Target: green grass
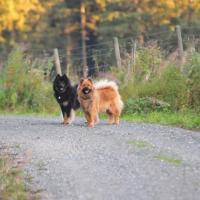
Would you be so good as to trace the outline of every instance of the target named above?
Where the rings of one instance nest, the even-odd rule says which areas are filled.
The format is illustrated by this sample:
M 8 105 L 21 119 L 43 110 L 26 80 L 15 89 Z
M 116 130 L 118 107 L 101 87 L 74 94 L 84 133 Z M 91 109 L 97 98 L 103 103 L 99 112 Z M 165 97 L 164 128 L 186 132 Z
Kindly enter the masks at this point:
M 143 113 L 123 114 L 121 118 L 121 120 L 129 121 L 130 122 L 134 122 L 155 123 L 165 125 L 171 125 L 180 127 L 188 129 L 200 130 L 200 113 L 196 113 L 193 111 L 189 111 L 185 112 L 157 112 Z M 60 115 L 60 111 L 58 105 L 56 111 L 57 112 L 50 112 L 52 113 L 44 112 L 35 112 L 31 110 L 25 112 L 25 111 L 18 110 L 10 112 L 4 110 L 4 111 L 0 110 L 0 115 L 27 115 L 27 116 L 31 115 L 38 116 L 38 115 L 43 116 L 56 116 Z M 77 110 L 76 112 L 76 116 L 80 117 L 84 117 L 84 115 L 82 111 L 81 110 Z M 101 113 L 100 118 L 101 119 L 107 120 L 107 118 L 108 118 L 106 114 L 102 114 Z
M 175 157 L 163 155 L 160 154 L 156 156 L 153 158 L 159 159 L 157 160 L 163 161 L 170 164 L 175 165 L 181 165 L 182 161 L 182 160 L 175 158 Z
M 25 183 L 23 173 L 21 169 L 15 166 L 12 159 L 4 156 L 1 156 L 0 159 L 0 199 L 7 200 L 11 200 L 9 199 L 16 200 L 26 200 L 28 197 L 28 192 L 25 187 Z
M 148 147 L 153 148 L 154 146 L 150 143 L 143 140 L 130 140 L 129 139 L 128 144 L 135 146 L 139 148 L 143 148 Z
M 31 200 L 29 199 L 35 200 L 39 200 L 41 196 L 39 192 L 31 190 L 26 184 L 31 182 L 30 177 L 24 173 L 24 167 L 22 163 L 18 162 L 19 161 L 16 157 L 9 154 L 9 148 L 11 147 L 3 146 L 0 153 L 0 199 L 3 200 Z M 14 148 L 20 148 L 17 144 Z
M 122 117 L 122 120 L 124 120 L 132 122 L 137 122 L 156 123 L 166 125 L 172 125 L 181 127 L 189 129 L 195 129 L 200 130 L 200 114 L 196 114 L 193 112 L 153 112 L 149 113 L 145 113 L 147 114 L 141 113 L 130 114 L 128 115 L 124 114 Z

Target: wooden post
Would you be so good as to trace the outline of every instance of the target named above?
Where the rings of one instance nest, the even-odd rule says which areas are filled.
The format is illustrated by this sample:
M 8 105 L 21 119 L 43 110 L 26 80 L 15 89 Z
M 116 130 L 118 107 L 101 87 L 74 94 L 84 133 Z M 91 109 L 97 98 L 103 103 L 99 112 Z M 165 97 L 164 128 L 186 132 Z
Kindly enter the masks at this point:
M 131 50 L 131 57 L 133 66 L 137 65 L 136 64 L 136 51 L 137 45 L 136 41 L 133 41 L 133 46 Z
M 180 25 L 177 25 L 176 28 L 177 35 L 178 41 L 179 57 L 182 63 L 184 55 L 183 44 L 182 40 L 181 29 Z
M 86 48 L 86 16 L 85 5 L 83 1 L 80 6 L 81 23 L 81 29 L 82 45 L 82 51 L 83 67 L 83 76 L 86 78 L 88 75 L 87 57 Z
M 66 67 L 66 73 L 67 77 L 69 77 L 70 71 L 70 64 L 67 64 Z
M 135 71 L 136 61 L 136 52 L 137 44 L 136 40 L 132 40 L 133 46 L 131 49 L 131 59 L 132 69 L 131 73 L 133 74 L 136 70 Z
M 58 51 L 58 50 L 56 47 L 54 50 L 54 56 L 56 68 L 57 75 L 58 73 L 61 77 L 62 75 L 62 74 L 60 62 Z
M 120 52 L 118 38 L 116 37 L 114 37 L 114 43 L 115 55 L 117 63 L 117 66 L 120 70 L 121 66 L 121 61 Z
M 66 37 L 67 41 L 66 52 L 67 63 L 66 61 L 67 65 L 66 63 L 66 75 L 69 76 L 71 65 L 72 67 L 72 61 L 71 46 L 72 48 L 71 43 L 71 37 L 70 33 L 67 33 Z

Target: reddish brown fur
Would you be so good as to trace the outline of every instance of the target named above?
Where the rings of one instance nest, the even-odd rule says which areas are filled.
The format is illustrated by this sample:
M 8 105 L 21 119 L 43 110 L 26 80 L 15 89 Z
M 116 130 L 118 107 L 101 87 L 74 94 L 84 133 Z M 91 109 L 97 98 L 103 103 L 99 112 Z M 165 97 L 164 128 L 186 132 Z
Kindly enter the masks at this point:
M 100 88 L 96 89 L 93 83 L 90 79 L 82 79 L 80 82 L 78 89 L 78 98 L 80 102 L 82 108 L 85 114 L 86 119 L 89 127 L 93 127 L 98 121 L 98 114 L 101 113 L 107 113 L 109 117 L 109 124 L 119 124 L 119 119 L 121 112 L 122 108 L 122 104 L 120 96 L 117 90 L 111 86 L 107 86 Z M 91 92 L 85 95 L 82 91 L 83 87 L 84 88 L 87 87 L 91 89 Z

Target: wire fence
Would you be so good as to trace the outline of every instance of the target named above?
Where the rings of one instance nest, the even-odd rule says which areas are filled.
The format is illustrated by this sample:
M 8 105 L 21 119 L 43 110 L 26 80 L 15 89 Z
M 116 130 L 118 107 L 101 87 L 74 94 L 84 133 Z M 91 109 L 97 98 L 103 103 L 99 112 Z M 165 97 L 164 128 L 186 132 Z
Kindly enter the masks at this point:
M 178 40 L 176 31 L 163 30 L 155 32 L 139 34 L 134 37 L 118 38 L 119 46 L 120 57 L 123 65 L 136 64 L 136 59 L 133 54 L 137 54 L 137 52 L 146 49 L 144 48 L 154 47 L 159 49 L 163 56 L 167 58 L 175 52 L 179 52 Z M 115 47 L 113 43 L 113 39 L 108 41 L 103 41 L 96 44 L 87 45 L 86 57 L 88 70 L 89 75 L 97 75 L 101 72 L 106 73 L 112 68 L 117 66 L 116 56 L 115 51 Z M 83 47 L 79 46 L 71 49 L 69 54 L 69 49 L 59 49 L 59 56 L 63 72 L 70 73 L 74 75 L 81 76 L 83 72 L 83 63 L 82 48 Z M 182 42 L 185 53 L 188 49 L 192 49 L 200 53 L 200 32 L 198 28 L 188 27 L 182 27 Z M 30 61 L 37 59 L 39 60 L 43 60 L 43 69 L 45 73 L 48 71 L 55 75 L 55 70 L 52 68 L 45 67 L 45 62 L 46 64 L 50 58 L 53 62 L 53 49 L 47 49 L 39 48 L 33 47 L 35 48 L 25 48 L 24 52 L 27 56 Z M 152 54 L 152 58 L 156 60 L 156 55 Z M 135 42 L 138 48 L 134 49 Z M 145 60 L 145 54 L 144 57 Z

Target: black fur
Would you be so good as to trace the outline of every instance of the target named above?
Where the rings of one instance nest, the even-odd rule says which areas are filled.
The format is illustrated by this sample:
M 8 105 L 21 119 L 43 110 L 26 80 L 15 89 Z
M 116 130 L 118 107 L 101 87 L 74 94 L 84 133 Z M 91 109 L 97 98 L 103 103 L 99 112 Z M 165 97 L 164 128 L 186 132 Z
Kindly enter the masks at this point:
M 64 119 L 65 115 L 69 118 L 70 117 L 70 113 L 72 109 L 76 110 L 77 109 L 80 107 L 80 104 L 77 98 L 77 89 L 78 85 L 72 86 L 68 77 L 64 74 L 63 76 L 57 75 L 53 83 L 54 95 L 56 99 L 59 104 L 62 111 L 63 117 Z

